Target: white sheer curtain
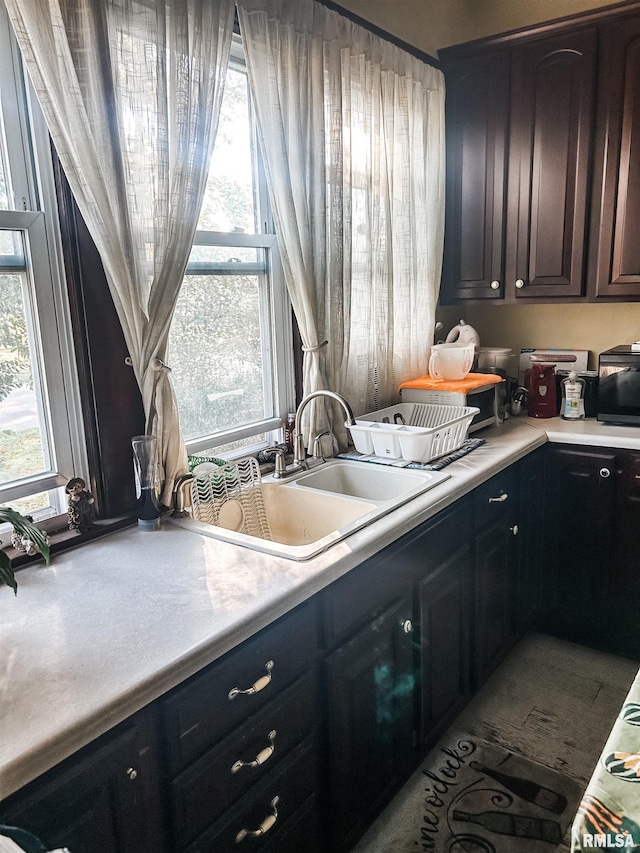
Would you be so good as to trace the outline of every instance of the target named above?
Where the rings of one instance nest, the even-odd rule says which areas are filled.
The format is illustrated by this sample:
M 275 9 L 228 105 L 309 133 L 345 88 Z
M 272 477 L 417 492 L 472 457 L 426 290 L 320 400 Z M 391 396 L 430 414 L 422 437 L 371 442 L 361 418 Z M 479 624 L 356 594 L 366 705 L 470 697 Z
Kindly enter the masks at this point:
M 359 414 L 397 401 L 398 385 L 404 380 L 426 373 L 441 271 L 444 224 L 444 77 L 439 71 L 313 0 L 239 0 L 237 6 L 287 283 L 304 345 L 304 393 L 325 387 L 343 394 Z M 305 428 L 306 445 L 327 425 L 325 412 L 317 406 Z M 336 437 L 344 439 L 342 414 L 333 418 Z
M 232 36 L 234 7 L 231 0 L 17 0 L 5 0 L 31 78 L 72 191 L 101 256 L 143 398 L 148 432 L 158 438 L 164 504 L 169 502 L 174 478 L 187 467 L 186 451 L 179 426 L 176 403 L 165 358 L 170 323 L 196 229 L 216 131 Z

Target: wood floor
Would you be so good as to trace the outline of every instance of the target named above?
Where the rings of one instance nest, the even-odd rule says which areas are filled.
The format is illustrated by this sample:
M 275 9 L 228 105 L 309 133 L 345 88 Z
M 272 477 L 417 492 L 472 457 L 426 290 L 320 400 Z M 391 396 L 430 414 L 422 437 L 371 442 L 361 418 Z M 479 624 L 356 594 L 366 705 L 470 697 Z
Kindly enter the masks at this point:
M 586 787 L 615 720 L 639 667 L 639 663 L 540 634 L 529 634 L 522 639 L 454 723 L 451 730 L 468 732 L 570 776 Z M 375 827 L 391 819 L 395 803 L 391 804 L 357 847 L 357 853 L 385 853 L 374 840 L 377 836 Z

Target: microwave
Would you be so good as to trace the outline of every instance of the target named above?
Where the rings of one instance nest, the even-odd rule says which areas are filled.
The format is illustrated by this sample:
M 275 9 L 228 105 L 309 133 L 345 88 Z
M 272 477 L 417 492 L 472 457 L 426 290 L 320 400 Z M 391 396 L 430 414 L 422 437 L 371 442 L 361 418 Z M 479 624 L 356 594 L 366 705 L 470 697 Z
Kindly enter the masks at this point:
M 460 392 L 407 388 L 401 389 L 401 399 L 403 403 L 410 402 L 434 404 L 438 405 L 471 406 L 476 407 L 480 410 L 474 417 L 467 432 L 473 432 L 487 426 L 501 426 L 503 419 L 504 404 L 503 399 L 505 393 L 503 389 L 504 383 L 487 385 L 465 392 Z
M 597 396 L 597 419 L 602 422 L 622 424 L 640 425 L 640 343 L 631 345 L 619 345 L 599 355 L 599 376 Z

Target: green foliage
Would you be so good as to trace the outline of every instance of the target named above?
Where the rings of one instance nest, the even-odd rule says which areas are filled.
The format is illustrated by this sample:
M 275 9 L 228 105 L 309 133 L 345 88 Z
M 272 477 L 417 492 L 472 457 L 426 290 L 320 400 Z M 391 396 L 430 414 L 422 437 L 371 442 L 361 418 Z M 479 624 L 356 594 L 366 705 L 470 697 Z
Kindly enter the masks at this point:
M 169 350 L 169 361 L 172 366 L 172 378 L 178 402 L 182 430 L 187 437 L 206 434 L 259 420 L 264 416 L 263 371 L 259 316 L 258 281 L 256 276 L 186 276 L 172 322 Z
M 0 483 L 5 483 L 35 474 L 43 470 L 44 462 L 42 441 L 40 431 L 38 427 L 17 430 L 5 429 L 0 429 Z
M 23 302 L 21 277 L 17 275 L 1 275 L 0 280 L 0 369 L 0 402 L 14 389 L 25 386 L 32 387 L 32 375 L 26 322 Z
M 49 564 L 50 552 L 47 536 L 30 521 L 22 515 L 9 507 L 0 507 L 0 523 L 10 523 L 18 534 L 28 538 L 42 555 L 47 565 Z M 17 584 L 9 556 L 4 550 L 0 549 L 0 579 L 14 590 L 14 594 L 17 594 Z

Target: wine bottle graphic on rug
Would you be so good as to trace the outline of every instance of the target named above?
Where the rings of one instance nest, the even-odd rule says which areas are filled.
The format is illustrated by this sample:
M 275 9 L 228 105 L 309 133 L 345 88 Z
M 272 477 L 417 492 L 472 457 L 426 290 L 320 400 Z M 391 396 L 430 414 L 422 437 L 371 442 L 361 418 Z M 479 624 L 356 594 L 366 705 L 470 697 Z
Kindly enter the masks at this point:
M 455 810 L 452 816 L 454 820 L 466 821 L 478 824 L 495 833 L 544 841 L 554 844 L 559 844 L 562 840 L 562 831 L 560 825 L 554 820 L 534 818 L 522 815 L 515 815 L 504 812 L 493 811 L 476 814 Z
M 509 775 L 471 760 L 468 765 L 475 770 L 483 773 L 497 781 L 508 790 L 524 800 L 559 815 L 563 813 L 567 805 L 567 797 L 530 780 Z

